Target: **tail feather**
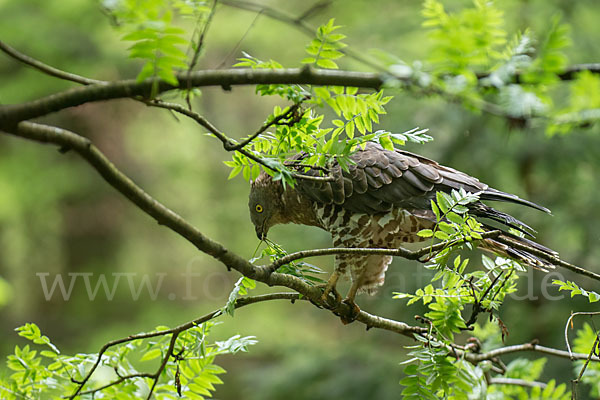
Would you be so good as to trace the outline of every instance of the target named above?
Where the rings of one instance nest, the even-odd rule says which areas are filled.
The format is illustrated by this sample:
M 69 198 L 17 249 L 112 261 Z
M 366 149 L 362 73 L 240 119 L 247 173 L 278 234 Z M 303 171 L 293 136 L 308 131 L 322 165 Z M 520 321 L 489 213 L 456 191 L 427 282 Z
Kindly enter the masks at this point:
M 514 217 L 510 215 L 490 207 L 482 203 L 475 203 L 471 205 L 469 212 L 474 216 L 486 218 L 499 222 L 509 227 L 517 230 L 534 239 L 535 230 L 528 225 Z
M 557 259 L 559 255 L 557 252 L 531 240 L 507 233 L 503 233 L 496 239 L 486 239 L 482 241 L 480 247 L 485 250 L 514 259 L 528 266 L 547 272 L 556 267 L 551 259 Z
M 513 194 L 503 192 L 492 188 L 488 188 L 479 194 L 481 200 L 499 201 L 510 202 L 520 204 L 551 214 L 551 212 L 548 208 L 544 207 L 532 202 L 521 198 Z

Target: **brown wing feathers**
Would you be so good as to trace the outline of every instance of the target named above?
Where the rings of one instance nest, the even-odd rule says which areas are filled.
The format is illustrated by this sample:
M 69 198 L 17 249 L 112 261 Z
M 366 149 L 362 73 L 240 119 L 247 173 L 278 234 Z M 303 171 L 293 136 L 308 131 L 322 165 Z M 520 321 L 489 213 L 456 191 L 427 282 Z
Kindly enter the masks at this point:
M 337 163 L 330 169 L 334 180 L 330 182 L 298 181 L 298 190 L 317 202 L 328 204 L 334 203 L 355 212 L 364 213 L 388 212 L 393 206 L 416 209 L 430 209 L 430 199 L 435 198 L 435 192 L 440 191 L 448 192 L 462 188 L 469 192 L 478 193 L 483 200 L 514 202 L 548 212 L 546 208 L 513 195 L 499 191 L 462 172 L 440 165 L 434 161 L 418 155 L 401 150 L 391 151 L 384 150 L 379 144 L 367 143 L 364 150 L 359 150 L 352 156 L 348 171 L 343 171 Z M 517 228 L 521 226 L 530 229 L 527 225 L 509 215 L 478 202 L 473 205 L 472 210 L 473 215 L 494 219 L 508 226 Z M 316 170 L 308 173 L 317 174 Z

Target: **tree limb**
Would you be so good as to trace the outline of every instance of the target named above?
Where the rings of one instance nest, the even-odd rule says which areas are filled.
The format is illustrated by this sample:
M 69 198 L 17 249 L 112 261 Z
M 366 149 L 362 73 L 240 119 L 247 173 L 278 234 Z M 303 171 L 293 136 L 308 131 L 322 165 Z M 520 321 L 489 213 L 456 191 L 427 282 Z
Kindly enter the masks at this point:
M 248 1 L 226 0 L 220 0 L 220 3 L 232 7 L 257 13 L 259 15 L 264 15 L 272 19 L 277 20 L 286 24 L 293 26 L 309 37 L 313 37 L 317 31 L 317 28 L 310 25 L 304 20 L 316 9 L 315 5 L 298 17 L 292 16 L 284 12 L 268 6 Z M 350 48 L 337 49 L 347 56 L 375 70 L 383 73 L 387 73 L 387 68 L 366 58 L 359 52 L 355 51 Z
M 497 241 L 511 246 L 521 250 L 524 250 L 552 264 L 557 265 L 570 270 L 578 274 L 586 276 L 595 280 L 600 281 L 600 274 L 595 273 L 577 266 L 571 264 L 549 254 L 529 246 L 524 245 L 508 237 L 504 236 L 501 236 L 496 239 Z
M 525 343 L 525 344 L 506 346 L 492 350 L 486 353 L 468 353 L 464 356 L 469 362 L 477 363 L 486 360 L 492 360 L 500 356 L 517 352 L 530 351 L 534 351 L 563 358 L 567 358 L 571 359 L 571 354 L 572 354 L 573 359 L 580 360 L 584 360 L 588 359 L 589 354 L 580 353 L 570 353 L 566 351 L 556 349 L 539 345 L 535 342 Z M 589 360 L 599 362 L 600 358 L 593 355 Z
M 261 165 L 266 168 L 273 170 L 264 159 L 250 151 L 242 148 L 252 140 L 247 140 L 241 143 L 235 141 L 217 128 L 204 117 L 197 113 L 176 103 L 169 103 L 158 100 L 142 101 L 147 105 L 155 107 L 162 108 L 182 114 L 192 119 L 205 128 L 219 140 L 223 143 L 223 148 L 227 151 L 236 151 Z M 294 173 L 292 171 L 291 176 L 298 179 L 317 181 L 330 181 L 334 178 L 327 176 L 323 177 Z M 249 138 L 253 139 L 273 124 L 270 124 L 266 124 L 254 135 Z
M 174 342 L 178 334 L 215 318 L 223 314 L 221 309 L 217 309 L 196 319 L 170 329 L 147 333 L 142 333 L 111 341 L 105 344 L 98 353 L 98 358 L 80 383 L 78 388 L 68 399 L 73 399 L 79 395 L 88 394 L 119 383 L 125 379 L 121 379 L 99 389 L 83 392 L 81 391 L 100 364 L 103 354 L 111 347 L 136 340 L 145 339 L 161 336 L 172 335 L 171 342 L 174 348 Z M 234 306 L 236 309 L 248 305 L 266 301 L 282 299 L 287 300 L 302 300 L 302 296 L 297 293 L 274 293 L 270 294 L 238 298 Z M 161 367 L 157 373 L 151 374 L 140 374 L 127 376 L 126 378 L 133 378 L 139 376 L 153 378 L 158 377 L 164 368 L 168 359 L 172 354 L 173 349 L 170 345 L 167 353 L 161 363 Z
M 358 255 L 384 255 L 397 256 L 411 260 L 418 260 L 425 255 L 439 251 L 443 249 L 454 245 L 457 241 L 442 242 L 414 251 L 409 250 L 401 247 L 396 249 L 380 248 L 330 248 L 307 250 L 300 251 L 292 253 L 278 259 L 268 266 L 264 267 L 268 272 L 274 271 L 283 265 L 299 259 L 327 255 L 351 254 Z M 482 234 L 482 239 L 498 237 L 502 232 L 498 230 L 493 230 Z
M 522 380 L 524 379 L 506 378 L 494 377 L 490 378 L 488 384 L 507 385 L 513 385 L 527 387 L 531 388 L 538 387 L 544 390 L 547 386 L 547 384 L 542 382 L 532 381 Z
M 61 70 L 48 65 L 40 61 L 26 55 L 18 51 L 2 41 L 0 41 L 0 50 L 11 57 L 48 75 L 61 79 L 70 81 L 84 85 L 100 84 L 106 82 L 89 78 L 88 78 Z
M 102 386 L 95 389 L 84 391 L 78 394 L 81 396 L 98 392 L 112 386 L 117 385 L 127 380 L 137 378 L 153 378 L 155 374 L 145 373 L 138 373 L 136 374 L 132 374 L 121 376 L 116 380 L 108 383 Z
M 303 33 L 311 38 L 318 29 L 305 22 L 306 18 L 315 7 L 313 7 L 299 17 L 295 17 L 269 6 L 249 1 L 235 0 L 220 0 L 221 4 L 257 13 L 297 28 Z M 574 80 L 578 72 L 588 71 L 594 74 L 600 74 L 600 63 L 584 63 L 572 65 L 566 68 L 565 71 L 557 74 L 558 78 L 564 81 Z M 383 72 L 387 72 L 387 68 L 368 59 L 362 56 L 360 52 L 356 52 L 350 48 L 346 48 L 338 50 L 347 56 L 377 71 Z M 478 81 L 486 78 L 491 74 L 488 72 L 476 74 Z M 519 83 L 520 73 L 515 74 L 516 83 Z M 483 110 L 494 113 L 494 110 Z
M 234 69 L 193 71 L 189 75 L 185 72 L 177 74 L 178 85 L 172 85 L 157 78 L 148 79 L 141 82 L 134 80 L 124 80 L 101 83 L 75 88 L 21 104 L 0 106 L 0 129 L 5 129 L 18 122 L 47 115 L 68 108 L 91 102 L 122 98 L 128 98 L 140 96 L 149 100 L 153 94 L 157 94 L 176 89 L 186 89 L 190 87 L 221 86 L 227 90 L 237 85 L 278 84 L 300 84 L 346 86 L 367 88 L 379 90 L 386 81 L 394 78 L 388 75 L 362 72 L 333 70 L 315 69 L 306 66 L 302 68 L 280 69 L 258 69 L 244 68 Z
M 572 354 L 572 352 L 568 336 L 568 329 L 571 324 L 574 317 L 580 315 L 586 315 L 591 316 L 600 314 L 600 311 L 596 312 L 576 312 L 574 313 L 572 312 L 565 325 L 564 334 L 565 341 L 568 351 L 569 354 Z M 571 357 L 571 361 L 575 358 Z M 594 348 L 592 348 L 593 352 Z
M 209 255 L 222 263 L 229 269 L 235 269 L 243 275 L 271 286 L 284 286 L 297 291 L 315 303 L 324 305 L 321 299 L 322 292 L 319 288 L 310 285 L 292 275 L 277 273 L 270 273 L 263 268 L 254 265 L 207 237 L 180 216 L 149 195 L 107 159 L 105 155 L 87 139 L 67 130 L 40 124 L 28 122 L 20 122 L 8 133 L 21 137 L 44 143 L 51 143 L 74 150 L 90 164 L 107 182 L 143 211 L 157 221 L 160 225 L 164 225 L 190 242 L 199 250 Z M 421 333 L 425 329 L 400 322 L 386 319 L 361 311 L 357 319 L 370 327 L 375 327 L 399 333 L 412 338 L 414 333 Z M 329 307 L 330 311 L 338 315 L 348 315 L 352 312 L 351 307 L 344 303 L 339 303 L 333 307 Z

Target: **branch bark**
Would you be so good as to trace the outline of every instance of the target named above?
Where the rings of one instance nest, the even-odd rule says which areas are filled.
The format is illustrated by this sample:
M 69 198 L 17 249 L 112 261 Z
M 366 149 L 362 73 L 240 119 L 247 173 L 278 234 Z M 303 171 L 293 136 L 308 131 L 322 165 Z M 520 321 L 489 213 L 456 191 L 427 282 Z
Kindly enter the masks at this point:
M 0 129 L 4 130 L 18 122 L 47 115 L 68 108 L 92 102 L 122 98 L 141 97 L 150 100 L 153 88 L 157 88 L 154 94 L 158 94 L 175 89 L 187 89 L 191 87 L 220 86 L 229 91 L 232 86 L 243 85 L 274 84 L 300 84 L 346 86 L 368 88 L 376 90 L 380 89 L 386 80 L 395 79 L 388 75 L 362 72 L 313 69 L 309 67 L 286 69 L 236 69 L 195 71 L 189 74 L 185 72 L 177 74 L 179 84 L 174 86 L 156 78 L 138 82 L 134 80 L 127 80 L 98 83 L 61 92 L 29 102 L 16 105 L 8 105 L 0 106 Z
M 280 258 L 275 261 L 270 265 L 264 268 L 269 272 L 273 272 L 283 265 L 299 259 L 319 256 L 344 254 L 363 255 L 384 255 L 397 256 L 411 260 L 418 260 L 422 257 L 429 254 L 433 254 L 443 249 L 456 244 L 455 242 L 442 242 L 413 251 L 403 248 L 392 249 L 384 248 L 331 248 L 307 250 L 299 251 Z M 481 235 L 483 239 L 498 237 L 502 232 L 498 230 L 494 230 L 485 233 Z
M 166 109 L 186 116 L 192 119 L 205 128 L 219 140 L 223 143 L 223 148 L 227 151 L 236 151 L 268 169 L 272 169 L 264 159 L 254 153 L 243 148 L 247 144 L 252 140 L 248 140 L 238 143 L 217 128 L 205 118 L 199 114 L 179 104 L 154 100 L 152 101 L 144 101 L 144 103 L 150 106 Z M 298 179 L 317 181 L 330 181 L 334 178 L 327 176 L 314 176 L 296 173 L 291 172 L 291 176 Z M 265 124 L 255 135 L 257 136 L 269 127 Z M 252 139 L 256 137 L 253 135 Z
M 579 353 L 569 353 L 569 352 L 539 345 L 535 342 L 525 343 L 525 344 L 506 346 L 492 350 L 486 353 L 468 353 L 464 356 L 468 361 L 476 363 L 486 360 L 491 360 L 500 356 L 517 352 L 532 351 L 563 358 L 566 358 L 574 360 L 584 360 L 588 359 L 589 354 Z M 600 358 L 593 356 L 589 359 L 598 362 Z
M 61 79 L 85 85 L 104 83 L 103 81 L 88 78 L 61 70 L 48 65 L 40 61 L 26 55 L 22 53 L 0 40 L 0 50 L 16 60 L 32 67 L 47 75 L 49 75 Z
M 545 389 L 548 385 L 546 383 L 534 381 L 527 381 L 522 379 L 508 378 L 499 378 L 495 377 L 489 379 L 489 384 L 504 385 L 513 385 L 532 388 L 536 387 L 540 387 L 541 389 Z
M 154 378 L 156 383 L 160 375 L 172 353 L 177 336 L 182 332 L 213 319 L 223 314 L 222 309 L 217 309 L 196 319 L 167 330 L 147 333 L 142 333 L 111 341 L 105 344 L 98 353 L 97 361 L 92 366 L 73 394 L 68 399 L 73 399 L 79 395 L 88 394 L 93 393 L 102 389 L 122 382 L 126 378 L 145 377 Z M 106 385 L 101 388 L 82 392 L 82 390 L 100 364 L 103 354 L 111 347 L 136 340 L 152 338 L 167 335 L 172 335 L 169 348 L 161 363 L 158 371 L 154 374 L 146 373 L 126 376 Z M 235 304 L 236 309 L 248 305 L 271 300 L 302 300 L 301 294 L 296 293 L 274 293 L 266 295 L 252 296 L 238 299 Z M 154 383 L 150 396 L 155 386 Z

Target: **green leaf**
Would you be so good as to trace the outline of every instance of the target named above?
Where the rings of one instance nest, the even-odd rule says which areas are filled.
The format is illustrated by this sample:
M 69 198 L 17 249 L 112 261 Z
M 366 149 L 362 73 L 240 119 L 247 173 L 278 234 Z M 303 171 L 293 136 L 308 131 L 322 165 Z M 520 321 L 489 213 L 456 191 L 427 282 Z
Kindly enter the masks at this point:
M 436 217 L 436 219 L 439 223 L 440 219 L 440 211 L 434 200 L 431 200 L 430 202 L 432 211 L 433 211 Z
M 236 165 L 232 170 L 229 175 L 228 178 L 228 180 L 232 179 L 236 176 L 242 171 L 243 167 L 242 165 Z
M 339 68 L 337 64 L 333 61 L 328 59 L 318 59 L 316 63 L 317 66 L 322 68 L 331 69 L 337 69 Z
M 379 138 L 379 142 L 384 149 L 392 151 L 394 150 L 394 146 L 392 141 L 389 136 L 383 136 Z
M 436 192 L 436 196 L 437 204 L 443 215 L 444 214 L 445 215 L 448 211 L 450 207 L 449 202 L 447 196 L 448 195 L 440 191 Z
M 441 240 L 445 240 L 449 239 L 449 235 L 445 232 L 441 231 L 436 231 L 434 235 L 435 237 Z
M 418 232 L 417 235 L 421 237 L 428 238 L 433 236 L 433 231 L 430 229 L 423 229 Z
M 355 125 L 354 125 L 353 121 L 348 121 L 345 126 L 345 128 L 346 136 L 350 139 L 354 138 Z
M 140 359 L 140 361 L 147 361 L 155 359 L 162 356 L 162 353 L 160 348 L 154 348 L 144 353 L 144 354 Z

